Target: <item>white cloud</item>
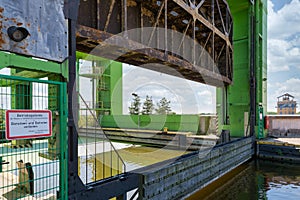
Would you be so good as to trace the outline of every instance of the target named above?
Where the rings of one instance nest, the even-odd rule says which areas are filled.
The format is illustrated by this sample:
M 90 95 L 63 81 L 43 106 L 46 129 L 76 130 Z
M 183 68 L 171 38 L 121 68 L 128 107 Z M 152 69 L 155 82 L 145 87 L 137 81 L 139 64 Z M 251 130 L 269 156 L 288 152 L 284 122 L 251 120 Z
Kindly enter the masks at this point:
M 300 20 L 300 0 L 293 0 L 289 3 L 287 3 L 277 11 L 275 11 L 273 1 L 268 0 L 268 62 L 267 60 L 269 81 L 271 76 L 280 77 L 280 80 L 273 78 L 274 82 L 268 82 L 268 111 L 276 111 L 277 97 L 285 93 L 289 93 L 297 98 L 300 98 L 300 88 L 296 86 L 300 85 L 300 80 L 297 76 L 297 72 L 300 68 Z M 278 75 L 284 71 L 284 76 Z
M 123 112 L 128 114 L 128 107 L 132 98 L 132 92 L 137 93 L 141 98 L 142 103 L 147 95 L 152 96 L 155 105 L 162 97 L 166 97 L 167 99 L 171 101 L 171 106 L 172 110 L 179 114 L 183 113 L 186 114 L 213 113 L 215 112 L 215 89 L 212 87 L 197 83 L 181 78 L 179 78 L 153 71 L 140 68 L 141 67 L 134 67 L 130 70 L 128 70 L 126 65 L 124 65 L 124 71 L 126 71 L 123 76 L 123 97 L 124 101 Z
M 288 4 L 287 4 L 275 13 L 274 8 L 274 3 L 270 0 L 268 2 L 268 28 L 270 33 L 269 38 L 274 39 L 282 39 L 282 38 L 286 39 L 292 35 L 293 35 L 300 32 L 300 28 L 299 24 L 300 18 L 300 1 L 298 0 L 293 0 Z
M 300 41 L 299 37 L 300 29 L 299 23 L 300 25 L 300 0 L 293 0 L 289 3 L 276 12 L 274 10 L 274 5 L 271 0 L 269 0 L 268 3 L 268 71 L 272 73 L 273 72 L 277 72 L 288 71 L 294 68 L 299 68 L 300 58 Z
M 282 82 L 277 82 L 272 84 L 272 93 L 269 93 L 268 98 L 268 111 L 274 111 L 276 110 L 275 105 L 276 107 L 277 97 L 285 93 L 288 93 L 295 97 L 295 100 L 299 102 L 300 101 L 299 96 L 300 98 L 300 87 L 296 87 L 300 85 L 300 79 L 298 78 L 292 78 Z

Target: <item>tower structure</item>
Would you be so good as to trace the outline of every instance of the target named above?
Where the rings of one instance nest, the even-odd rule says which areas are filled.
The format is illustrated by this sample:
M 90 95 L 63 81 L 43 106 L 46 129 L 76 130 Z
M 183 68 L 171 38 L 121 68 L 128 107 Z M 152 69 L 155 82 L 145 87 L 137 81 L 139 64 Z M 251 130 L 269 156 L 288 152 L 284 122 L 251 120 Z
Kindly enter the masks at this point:
M 287 93 L 286 93 L 278 97 L 277 98 L 277 114 L 294 114 L 296 113 L 296 109 L 297 105 L 296 101 L 294 101 L 294 96 L 291 95 Z

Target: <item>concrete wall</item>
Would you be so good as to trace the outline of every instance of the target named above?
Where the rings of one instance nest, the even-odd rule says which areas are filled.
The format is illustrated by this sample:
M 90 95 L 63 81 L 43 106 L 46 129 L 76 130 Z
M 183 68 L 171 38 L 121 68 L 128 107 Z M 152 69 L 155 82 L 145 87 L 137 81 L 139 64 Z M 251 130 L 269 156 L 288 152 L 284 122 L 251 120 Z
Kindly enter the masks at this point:
M 153 165 L 143 169 L 143 176 L 142 180 L 143 184 L 140 188 L 140 199 L 147 199 L 156 200 L 165 199 L 179 199 L 203 187 L 236 167 L 251 158 L 254 153 L 252 138 L 243 138 L 223 145 L 217 146 L 209 150 L 192 153 L 184 156 L 180 158 L 167 161 L 158 165 Z

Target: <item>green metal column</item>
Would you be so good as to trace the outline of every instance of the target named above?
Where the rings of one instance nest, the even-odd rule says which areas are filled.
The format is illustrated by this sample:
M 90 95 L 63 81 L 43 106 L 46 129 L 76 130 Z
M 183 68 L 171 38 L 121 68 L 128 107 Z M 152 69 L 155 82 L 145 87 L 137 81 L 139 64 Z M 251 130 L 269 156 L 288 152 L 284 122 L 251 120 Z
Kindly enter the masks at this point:
M 103 73 L 98 83 L 97 88 L 97 99 L 99 110 L 97 113 L 97 116 L 102 115 L 118 115 L 122 114 L 122 103 L 123 105 L 122 98 L 122 63 L 104 59 L 99 62 L 99 67 L 100 65 L 103 69 Z
M 77 60 L 77 70 L 79 70 L 79 59 L 90 61 L 92 64 L 93 71 L 92 69 L 91 72 L 93 74 L 82 74 L 80 75 L 87 78 L 91 78 L 92 82 L 96 81 L 96 88 L 95 86 L 96 93 L 95 97 L 93 97 L 96 104 L 96 113 L 97 117 L 105 115 L 122 115 L 123 109 L 123 97 L 122 99 L 123 94 L 122 89 L 123 91 L 122 76 L 123 76 L 122 69 L 122 63 L 95 56 L 87 54 L 80 52 L 76 52 Z
M 67 97 L 65 94 L 67 93 L 67 84 L 63 82 L 62 82 L 59 89 L 59 97 L 60 95 L 59 101 L 60 125 L 59 123 L 60 131 L 60 142 L 60 174 L 59 179 L 60 177 L 59 183 L 60 181 L 60 199 L 63 200 L 67 200 L 68 198 L 68 151 L 68 147 L 66 144 L 68 143 L 67 132 L 67 118 L 68 114 Z
M 256 67 L 257 93 L 256 97 L 257 107 L 258 113 L 261 111 L 263 116 L 266 116 L 267 108 L 267 11 L 267 0 L 261 0 L 256 2 L 255 13 L 257 23 L 256 30 Z M 266 136 L 267 132 L 268 131 L 261 127 L 258 125 L 264 124 L 264 118 L 261 119 L 259 114 L 257 116 L 257 122 L 258 126 L 257 137 L 262 138 Z
M 227 92 L 225 88 L 218 88 L 217 93 L 217 111 L 219 115 L 220 123 L 223 123 L 223 126 L 218 126 L 222 129 L 230 130 L 231 136 L 241 137 L 248 133 L 249 134 L 250 127 L 246 124 L 250 125 L 250 108 L 251 100 L 250 93 L 251 45 L 251 38 L 254 38 L 255 48 L 254 55 L 254 67 L 255 79 L 253 79 L 256 87 L 255 96 L 255 107 L 258 114 L 258 106 L 262 105 L 264 109 L 262 110 L 266 111 L 266 106 L 267 100 L 266 96 L 267 88 L 266 84 L 267 68 L 266 64 L 267 38 L 267 0 L 258 0 L 254 1 L 244 0 L 237 1 L 233 0 L 228 0 L 234 23 L 234 30 L 233 37 L 234 43 L 233 70 L 233 84 L 228 87 Z M 254 16 L 255 22 L 254 20 L 253 29 L 251 25 L 252 16 Z M 258 123 L 259 117 L 256 113 L 256 130 Z M 252 37 L 253 30 L 256 36 Z

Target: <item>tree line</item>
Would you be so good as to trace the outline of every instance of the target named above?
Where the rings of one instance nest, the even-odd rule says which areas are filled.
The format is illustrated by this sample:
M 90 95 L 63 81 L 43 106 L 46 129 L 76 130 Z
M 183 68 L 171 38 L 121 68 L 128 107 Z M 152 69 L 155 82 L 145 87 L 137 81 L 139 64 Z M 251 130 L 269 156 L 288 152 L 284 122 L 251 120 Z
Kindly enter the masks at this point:
M 140 114 L 140 113 L 144 115 L 159 114 L 175 114 L 173 113 L 171 108 L 170 105 L 171 102 L 164 97 L 156 104 L 156 108 L 152 99 L 152 96 L 146 95 L 146 98 L 142 105 L 140 97 L 138 94 L 132 93 L 133 97 L 130 108 L 128 106 L 130 115 L 136 115 Z

